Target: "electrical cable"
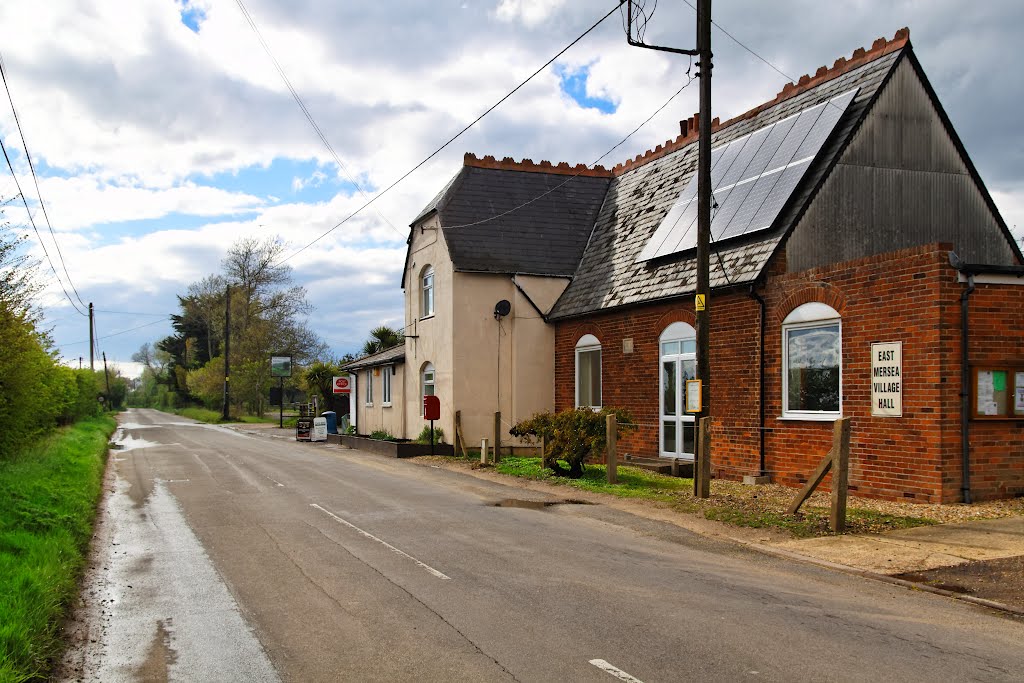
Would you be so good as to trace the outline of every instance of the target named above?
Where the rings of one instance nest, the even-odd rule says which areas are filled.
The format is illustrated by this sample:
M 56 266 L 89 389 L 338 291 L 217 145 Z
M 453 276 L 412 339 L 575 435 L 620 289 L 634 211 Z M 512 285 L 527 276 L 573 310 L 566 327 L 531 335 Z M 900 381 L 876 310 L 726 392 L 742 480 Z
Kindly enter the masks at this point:
M 160 320 L 153 321 L 149 323 L 128 329 L 109 334 L 101 339 L 107 339 L 129 333 L 141 329 L 162 323 L 170 319 L 170 315 Z M 86 339 L 55 346 L 61 348 L 81 344 L 88 344 L 90 340 Z M 94 350 L 98 355 L 100 354 L 99 343 L 100 338 L 95 331 L 95 320 L 94 322 Z
M 36 225 L 32 213 L 22 192 L 9 156 L 1 138 L 0 139 L 0 147 L 17 186 L 18 190 L 18 194 L 21 198 L 29 218 L 30 223 L 37 236 L 38 241 L 50 266 L 53 273 L 66 297 L 73 307 L 80 315 L 87 316 L 88 314 L 79 309 L 75 302 L 68 293 L 59 277 Z
M 572 175 L 567 176 L 566 180 L 537 196 L 504 212 L 473 222 L 464 224 L 445 226 L 447 228 L 463 228 L 477 225 L 501 218 L 525 207 L 537 201 L 559 189 L 571 181 L 579 177 L 584 171 L 580 171 Z M 648 123 L 663 110 L 694 81 L 695 77 L 689 77 L 688 81 L 647 118 L 622 139 L 599 157 L 586 168 L 588 169 L 596 165 L 602 160 L 627 141 L 631 137 Z
M 566 46 L 490 107 L 405 173 L 364 204 L 312 241 L 291 254 L 277 265 L 283 264 L 315 244 L 360 213 L 414 173 L 508 99 L 561 56 L 584 38 L 619 9 L 626 0 L 618 0 L 616 7 L 612 9 Z
M 363 198 L 368 200 L 369 198 L 352 175 L 337 153 L 316 121 L 280 64 L 277 60 L 242 0 L 235 0 L 241 12 L 258 39 L 264 50 L 273 63 L 279 75 L 306 118 L 321 141 L 330 153 L 342 172 Z M 374 207 L 381 219 L 396 232 L 404 237 L 404 233 L 394 226 L 378 209 Z
M 3 82 L 8 97 L 25 154 L 37 192 L 37 198 L 47 224 L 67 280 L 80 304 L 84 307 L 88 305 L 82 299 L 75 286 L 68 271 L 56 236 L 46 210 L 39 186 L 37 177 L 26 140 L 20 122 L 6 76 L 2 54 L 0 54 L 0 78 Z

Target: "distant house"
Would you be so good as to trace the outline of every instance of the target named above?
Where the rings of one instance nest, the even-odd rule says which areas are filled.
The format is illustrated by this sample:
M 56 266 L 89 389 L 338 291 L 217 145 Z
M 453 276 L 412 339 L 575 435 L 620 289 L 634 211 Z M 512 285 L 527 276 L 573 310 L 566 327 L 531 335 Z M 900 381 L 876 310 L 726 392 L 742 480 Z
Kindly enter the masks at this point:
M 1024 259 L 924 74 L 905 29 L 784 88 L 774 99 L 724 123 L 714 122 L 712 133 L 711 373 L 712 467 L 718 477 L 764 476 L 793 486 L 803 482 L 829 447 L 832 420 L 852 417 L 851 490 L 875 497 L 943 502 L 1024 495 Z M 471 441 L 490 434 L 495 409 L 515 421 L 538 409 L 613 406 L 629 408 L 640 428 L 619 444 L 620 451 L 647 458 L 693 458 L 695 425 L 683 409 L 684 381 L 695 374 L 696 119 L 689 120 L 677 138 L 607 172 L 467 156 L 463 169 L 414 222 L 404 276 L 407 318 L 405 357 L 419 386 L 409 394 L 407 432 L 413 427 L 420 395 L 429 389 L 444 395 L 446 426 L 459 409 Z M 508 299 L 512 313 L 495 319 L 495 303 Z

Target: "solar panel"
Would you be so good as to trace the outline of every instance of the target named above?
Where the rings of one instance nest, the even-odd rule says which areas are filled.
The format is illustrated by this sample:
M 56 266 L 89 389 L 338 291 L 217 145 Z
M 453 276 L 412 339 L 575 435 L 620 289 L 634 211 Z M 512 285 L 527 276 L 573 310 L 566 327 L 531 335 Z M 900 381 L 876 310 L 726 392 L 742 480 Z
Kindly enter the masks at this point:
M 713 196 L 711 234 L 713 242 L 749 234 L 770 228 L 858 92 L 854 89 L 711 150 L 711 176 Z M 695 172 L 636 260 L 645 261 L 696 248 L 697 243 L 697 176 Z

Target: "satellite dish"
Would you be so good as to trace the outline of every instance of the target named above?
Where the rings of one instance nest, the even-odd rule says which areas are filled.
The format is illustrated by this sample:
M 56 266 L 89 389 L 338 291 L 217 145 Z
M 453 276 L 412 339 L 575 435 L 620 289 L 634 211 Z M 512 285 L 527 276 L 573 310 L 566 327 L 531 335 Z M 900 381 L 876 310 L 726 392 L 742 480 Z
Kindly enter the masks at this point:
M 511 305 L 509 301 L 503 299 L 496 303 L 494 310 L 494 315 L 495 319 L 499 319 L 509 314 L 511 310 Z

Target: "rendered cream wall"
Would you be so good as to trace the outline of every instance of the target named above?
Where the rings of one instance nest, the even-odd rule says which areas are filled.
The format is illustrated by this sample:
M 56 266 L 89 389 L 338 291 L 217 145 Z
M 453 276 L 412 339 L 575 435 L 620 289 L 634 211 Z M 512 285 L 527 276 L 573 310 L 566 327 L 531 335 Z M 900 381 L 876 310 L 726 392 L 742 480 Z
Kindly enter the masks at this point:
M 438 229 L 437 216 L 432 216 L 413 229 L 409 260 L 404 278 L 406 334 L 406 360 L 402 391 L 405 407 L 405 427 L 403 437 L 416 438 L 425 423 L 422 417 L 422 398 L 420 384 L 421 370 L 426 362 L 433 363 L 435 371 L 435 392 L 441 399 L 441 419 L 434 425 L 443 429 L 446 441 L 451 442 L 454 435 L 453 390 L 453 357 L 451 341 L 454 327 L 452 298 L 453 284 L 453 271 L 442 231 Z M 421 313 L 421 274 L 427 264 L 434 267 L 434 315 L 424 319 Z
M 403 400 L 402 387 L 405 380 L 406 368 L 402 363 L 391 366 L 383 366 L 358 370 L 357 388 L 358 432 L 367 435 L 377 430 L 385 430 L 395 436 L 401 437 L 405 436 L 405 413 L 407 409 Z M 389 407 L 383 403 L 383 373 L 392 371 L 392 366 L 394 370 L 392 377 L 392 402 Z M 373 406 L 366 404 L 366 390 L 367 372 L 373 382 Z M 379 374 L 373 373 L 379 370 Z

